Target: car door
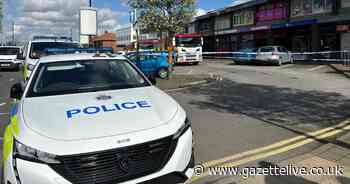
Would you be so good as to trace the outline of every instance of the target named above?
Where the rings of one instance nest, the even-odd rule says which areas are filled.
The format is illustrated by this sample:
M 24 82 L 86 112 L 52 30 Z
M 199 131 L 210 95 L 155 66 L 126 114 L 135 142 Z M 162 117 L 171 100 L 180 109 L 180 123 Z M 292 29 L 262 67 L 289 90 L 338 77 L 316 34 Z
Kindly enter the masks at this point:
M 278 52 L 281 58 L 282 58 L 282 62 L 284 63 L 289 62 L 289 55 L 287 49 L 286 49 L 283 47 L 277 47 Z

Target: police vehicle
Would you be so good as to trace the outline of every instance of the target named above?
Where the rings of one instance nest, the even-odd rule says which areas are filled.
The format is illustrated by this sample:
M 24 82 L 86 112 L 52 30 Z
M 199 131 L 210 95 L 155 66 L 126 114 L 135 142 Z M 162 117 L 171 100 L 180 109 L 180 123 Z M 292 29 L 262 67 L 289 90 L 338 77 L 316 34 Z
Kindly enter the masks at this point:
M 74 48 L 74 49 L 79 47 L 78 43 L 72 41 L 72 38 L 67 37 L 49 36 L 34 36 L 32 40 L 28 41 L 24 46 L 23 48 L 23 52 L 19 55 L 18 56 L 17 60 L 22 60 L 24 64 L 23 73 L 24 78 L 26 81 L 29 77 L 37 62 L 44 52 L 45 49 L 52 48 Z
M 102 54 L 81 53 L 77 54 L 55 55 L 42 57 L 35 66 L 32 74 L 25 84 L 17 83 L 11 89 L 11 98 L 17 99 L 10 113 L 10 121 L 6 128 L 3 140 L 3 174 L 2 182 L 6 184 L 105 184 L 128 183 L 132 184 L 145 182 L 152 183 L 183 183 L 192 176 L 194 165 L 192 131 L 190 121 L 182 107 L 172 98 L 157 88 L 142 74 L 138 68 L 123 56 L 110 56 Z
M 3 69 L 14 69 L 18 70 L 21 63 L 21 61 L 19 60 L 17 60 L 17 56 L 20 52 L 21 48 L 20 47 L 12 46 L 0 46 L 0 70 Z

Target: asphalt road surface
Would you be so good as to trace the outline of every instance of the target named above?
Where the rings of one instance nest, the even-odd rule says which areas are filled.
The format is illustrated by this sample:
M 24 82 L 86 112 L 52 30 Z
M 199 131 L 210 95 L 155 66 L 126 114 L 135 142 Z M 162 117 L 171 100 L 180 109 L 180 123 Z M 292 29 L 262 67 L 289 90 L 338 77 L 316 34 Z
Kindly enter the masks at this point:
M 223 80 L 215 83 L 174 92 L 167 92 L 172 96 L 188 111 L 191 116 L 195 139 L 196 163 L 203 163 L 242 153 L 249 150 L 258 149 L 274 143 L 338 124 L 350 116 L 350 83 L 348 79 L 337 73 L 326 65 L 308 64 L 293 64 L 276 66 L 234 65 L 232 61 L 211 60 L 197 66 L 175 66 L 175 74 L 189 74 L 193 75 L 200 74 L 221 75 Z M 9 87 L 20 78 L 18 73 L 12 72 L 0 72 L 0 129 L 3 133 L 3 125 L 8 121 L 9 101 Z M 311 144 L 284 153 L 261 159 L 254 160 L 245 164 L 256 165 L 264 161 L 279 161 L 307 153 L 318 147 L 324 143 L 317 141 Z M 227 178 L 219 177 L 218 178 L 202 179 L 195 182 L 210 184 L 222 183 Z M 230 178 L 230 183 L 239 183 L 239 178 Z

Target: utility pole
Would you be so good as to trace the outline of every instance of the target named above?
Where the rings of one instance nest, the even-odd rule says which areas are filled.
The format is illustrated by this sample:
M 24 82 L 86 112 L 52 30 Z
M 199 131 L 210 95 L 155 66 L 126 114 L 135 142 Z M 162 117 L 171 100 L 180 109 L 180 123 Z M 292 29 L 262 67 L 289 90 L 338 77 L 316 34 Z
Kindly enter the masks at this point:
M 89 0 L 89 7 L 92 7 L 92 0 Z
M 15 45 L 16 45 L 15 40 L 15 23 L 16 22 L 12 21 L 12 44 Z

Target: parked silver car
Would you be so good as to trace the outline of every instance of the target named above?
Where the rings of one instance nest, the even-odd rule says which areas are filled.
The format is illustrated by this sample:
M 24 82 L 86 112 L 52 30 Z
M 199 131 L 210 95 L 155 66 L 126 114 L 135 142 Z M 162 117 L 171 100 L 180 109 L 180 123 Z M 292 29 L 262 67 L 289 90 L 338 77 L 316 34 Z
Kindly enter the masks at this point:
M 258 62 L 270 63 L 272 64 L 281 65 L 285 63 L 293 63 L 293 58 L 291 52 L 290 52 L 285 48 L 281 46 L 264 46 L 266 47 L 261 47 L 257 50 L 257 54 L 256 59 Z

